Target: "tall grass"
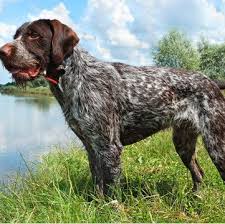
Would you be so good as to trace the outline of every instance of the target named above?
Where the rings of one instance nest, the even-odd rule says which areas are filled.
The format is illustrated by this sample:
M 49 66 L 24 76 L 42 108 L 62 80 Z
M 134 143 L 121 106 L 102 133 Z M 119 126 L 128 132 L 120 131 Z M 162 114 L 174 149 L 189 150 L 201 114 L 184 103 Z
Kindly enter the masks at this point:
M 198 146 L 200 163 L 204 169 L 206 174 L 204 182 L 198 195 L 194 195 L 191 191 L 192 184 L 190 174 L 181 162 L 173 147 L 171 139 L 171 132 L 163 132 L 143 141 L 125 148 L 122 155 L 123 167 L 123 175 L 120 188 L 115 189 L 115 193 L 113 198 L 99 198 L 95 195 L 88 166 L 87 156 L 83 150 L 71 149 L 68 152 L 56 151 L 43 157 L 42 162 L 36 165 L 35 171 L 28 171 L 26 177 L 17 176 L 11 184 L 2 187 L 0 195 L 0 222 L 225 222 L 225 187 L 216 169 L 208 156 L 199 139 Z

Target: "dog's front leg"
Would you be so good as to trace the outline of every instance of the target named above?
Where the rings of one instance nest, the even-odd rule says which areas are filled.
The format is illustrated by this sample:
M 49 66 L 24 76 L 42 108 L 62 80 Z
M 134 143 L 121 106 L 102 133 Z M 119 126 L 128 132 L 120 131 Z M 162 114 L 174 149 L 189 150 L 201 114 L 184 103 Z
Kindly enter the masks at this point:
M 104 190 L 103 192 L 104 187 L 103 180 L 103 173 L 101 167 L 101 161 L 99 157 L 98 153 L 96 153 L 92 150 L 90 151 L 88 151 L 88 156 L 90 169 L 92 176 L 93 182 L 96 188 L 97 193 L 101 196 L 105 195 L 104 194 Z
M 88 155 L 90 166 L 91 171 L 94 183 L 99 194 L 104 195 L 109 194 L 109 188 L 119 183 L 120 176 L 121 172 L 121 167 L 120 160 L 121 148 L 119 147 L 115 144 L 112 145 L 109 145 L 108 144 L 106 148 L 99 147 L 95 147 L 90 150 L 88 150 Z

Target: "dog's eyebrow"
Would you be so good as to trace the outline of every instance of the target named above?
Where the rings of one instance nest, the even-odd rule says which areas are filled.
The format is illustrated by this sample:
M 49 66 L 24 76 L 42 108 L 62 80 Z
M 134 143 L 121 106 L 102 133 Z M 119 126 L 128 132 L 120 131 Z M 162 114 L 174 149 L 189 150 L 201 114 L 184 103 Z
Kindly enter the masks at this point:
M 13 39 L 17 39 L 26 29 L 30 23 L 31 22 L 26 22 L 23 24 L 17 29 L 15 35 L 14 33 Z

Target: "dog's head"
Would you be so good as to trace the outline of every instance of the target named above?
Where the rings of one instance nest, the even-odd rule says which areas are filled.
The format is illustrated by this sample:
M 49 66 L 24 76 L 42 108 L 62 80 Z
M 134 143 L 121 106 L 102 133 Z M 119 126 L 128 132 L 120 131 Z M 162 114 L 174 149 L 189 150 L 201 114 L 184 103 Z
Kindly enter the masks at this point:
M 75 32 L 70 28 L 57 20 L 52 20 L 43 19 L 28 23 L 24 23 L 16 32 L 14 36 L 14 40 L 11 42 L 6 44 L 0 48 L 0 57 L 3 63 L 6 68 L 12 75 L 15 80 L 19 82 L 23 82 L 28 81 L 34 79 L 45 70 L 50 70 L 58 67 L 63 61 L 66 58 L 72 54 L 74 46 L 78 43 L 79 39 Z

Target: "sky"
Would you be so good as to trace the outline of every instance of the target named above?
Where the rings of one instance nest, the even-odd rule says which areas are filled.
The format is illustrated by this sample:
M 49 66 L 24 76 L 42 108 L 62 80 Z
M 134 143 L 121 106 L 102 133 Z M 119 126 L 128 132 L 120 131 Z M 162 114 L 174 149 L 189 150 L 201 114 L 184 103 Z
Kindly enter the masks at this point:
M 151 51 L 159 39 L 171 29 L 177 29 L 185 33 L 196 44 L 203 35 L 206 39 L 212 43 L 221 43 L 225 42 L 225 0 L 66 0 L 62 1 L 54 0 L 25 0 L 0 0 L 0 45 L 10 41 L 16 29 L 23 23 L 27 21 L 32 21 L 40 18 L 57 19 L 73 28 L 80 38 L 79 44 L 95 56 L 102 60 L 109 61 L 118 61 L 135 65 L 152 65 Z M 0 83 L 5 83 L 11 81 L 10 75 L 0 64 Z

